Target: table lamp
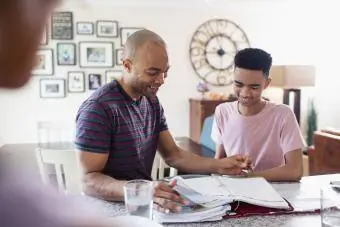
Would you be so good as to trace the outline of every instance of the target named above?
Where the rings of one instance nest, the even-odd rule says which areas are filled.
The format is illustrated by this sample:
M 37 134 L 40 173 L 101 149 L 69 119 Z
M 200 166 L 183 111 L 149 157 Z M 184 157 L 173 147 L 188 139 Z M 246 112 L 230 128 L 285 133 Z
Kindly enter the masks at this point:
M 290 94 L 293 94 L 294 96 L 293 110 L 297 119 L 297 120 L 300 125 L 300 116 L 301 94 L 301 87 L 310 87 L 314 86 L 315 82 L 315 67 L 310 65 L 273 65 L 270 71 L 270 75 L 269 75 L 272 79 L 270 87 L 279 87 L 284 89 L 283 102 L 285 104 L 290 105 Z

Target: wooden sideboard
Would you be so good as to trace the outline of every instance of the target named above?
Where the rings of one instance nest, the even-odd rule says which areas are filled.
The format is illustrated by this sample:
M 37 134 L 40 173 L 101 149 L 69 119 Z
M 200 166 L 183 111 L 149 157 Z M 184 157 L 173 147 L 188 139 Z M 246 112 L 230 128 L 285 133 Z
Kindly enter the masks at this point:
M 230 101 L 234 101 L 237 99 L 233 98 L 229 98 L 228 100 L 224 100 L 194 99 L 189 99 L 190 105 L 189 111 L 190 117 L 189 115 L 190 127 L 189 125 L 190 131 L 190 139 L 198 143 L 200 143 L 201 130 L 202 130 L 203 123 L 205 118 L 213 114 L 215 110 L 216 106 L 222 103 Z

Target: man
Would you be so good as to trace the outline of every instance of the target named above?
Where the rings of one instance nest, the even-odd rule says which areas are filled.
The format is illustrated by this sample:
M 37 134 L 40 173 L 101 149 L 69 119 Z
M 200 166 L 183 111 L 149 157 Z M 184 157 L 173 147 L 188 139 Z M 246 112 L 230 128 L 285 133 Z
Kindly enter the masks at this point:
M 112 224 L 105 225 L 101 217 L 94 215 L 93 210 L 84 209 L 84 203 L 75 203 L 75 201 L 69 201 L 50 188 L 44 186 L 30 175 L 28 171 L 17 166 L 14 168 L 7 163 L 6 156 L 0 155 L 0 226 L 6 226 L 67 227 L 112 226 Z M 10 89 L 23 87 L 30 78 L 31 71 L 35 63 L 35 58 L 44 29 L 51 13 L 59 1 L 55 0 L 0 0 L 0 88 L 5 88 Z
M 80 151 L 80 159 L 85 174 L 84 178 L 85 192 L 89 195 L 112 201 L 122 201 L 124 197 L 123 186 L 127 180 L 136 179 L 146 179 L 151 180 L 151 172 L 156 149 L 160 152 L 167 164 L 184 172 L 197 173 L 240 174 L 242 169 L 247 167 L 249 161 L 246 157 L 238 155 L 218 160 L 201 157 L 182 150 L 176 145 L 168 129 L 162 107 L 156 95 L 159 88 L 164 84 L 169 68 L 168 56 L 165 43 L 161 37 L 149 30 L 141 30 L 129 36 L 125 45 L 123 58 L 124 74 L 121 81 L 114 81 L 100 88 L 87 99 L 81 106 L 77 115 L 76 145 Z M 161 182 L 155 185 L 155 206 L 159 211 L 168 212 L 181 210 L 177 203 L 186 203 L 170 188 L 175 184 L 169 185 Z
M 238 101 L 220 104 L 216 109 L 212 132 L 212 138 L 216 144 L 216 153 L 215 158 L 218 159 L 238 154 L 249 155 L 254 165 L 254 172 L 250 172 L 248 176 L 261 176 L 270 181 L 299 181 L 302 175 L 302 150 L 304 143 L 297 121 L 293 112 L 287 105 L 273 103 L 265 100 L 261 97 L 263 90 L 267 88 L 271 80 L 269 73 L 272 63 L 272 59 L 270 55 L 261 49 L 248 48 L 238 52 L 235 57 L 235 70 L 233 88 Z

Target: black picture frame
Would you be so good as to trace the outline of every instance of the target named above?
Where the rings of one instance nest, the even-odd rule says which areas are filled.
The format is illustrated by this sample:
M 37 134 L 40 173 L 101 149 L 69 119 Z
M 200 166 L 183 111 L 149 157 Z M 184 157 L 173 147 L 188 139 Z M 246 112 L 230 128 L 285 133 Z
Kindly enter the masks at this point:
M 98 73 L 89 73 L 88 76 L 88 86 L 89 90 L 95 90 L 101 87 L 102 85 L 102 75 Z
M 56 40 L 72 40 L 74 37 L 73 18 L 73 13 L 71 12 L 53 12 L 52 16 L 51 17 L 51 39 Z
M 40 40 L 40 45 L 44 46 L 48 45 L 48 39 L 49 35 L 48 37 L 49 34 L 48 29 L 48 25 L 46 25 L 44 29 L 44 30 L 41 41 Z
M 58 44 L 57 42 L 56 51 L 57 51 L 56 55 L 57 61 L 57 65 L 62 66 L 73 66 L 77 64 L 77 52 L 76 45 L 75 43 L 71 43 L 59 42 Z M 69 50 L 72 52 L 72 57 L 71 55 L 69 62 L 67 59 L 63 59 L 63 57 L 59 55 L 63 54 L 61 53 L 60 53 L 62 45 L 63 46 L 68 46 L 73 49 Z M 66 49 L 67 48 L 63 49 L 66 50 Z M 67 57 L 66 55 L 65 58 Z
M 68 92 L 71 93 L 81 93 L 85 92 L 85 73 L 82 71 L 69 71 L 67 77 L 67 84 Z M 75 89 L 77 88 L 72 88 L 71 85 L 72 76 L 76 76 L 74 75 L 80 76 L 80 77 L 82 81 L 77 84 L 79 85 L 80 83 L 81 87 L 82 88 Z
M 123 54 L 124 49 L 122 48 L 118 48 L 120 49 L 116 49 L 115 52 L 116 52 L 115 59 L 115 64 L 118 66 L 124 65 L 123 64 L 122 60 Z
M 128 37 L 129 36 L 133 33 L 137 31 L 145 29 L 142 27 L 121 27 L 119 32 L 120 34 L 120 39 L 121 47 L 124 47 L 124 45 Z
M 81 41 L 83 42 L 79 42 L 79 67 L 82 68 L 109 68 L 114 66 L 114 44 L 113 42 L 101 41 Z M 97 56 L 97 59 L 92 57 L 93 51 L 89 50 L 88 48 L 90 48 L 97 49 L 95 54 L 93 55 L 99 55 L 103 53 L 103 50 L 97 50 L 105 48 L 105 60 L 103 63 L 100 56 Z M 89 58 L 93 59 L 89 61 Z
M 97 37 L 111 38 L 115 38 L 119 36 L 119 32 L 118 21 L 110 20 L 98 20 L 96 23 L 96 31 Z M 105 26 L 104 25 L 108 26 L 110 25 L 114 27 L 112 32 L 108 32 L 109 30 L 104 33 L 101 27 L 101 26 Z M 107 28 L 109 29 L 109 27 Z M 107 32 L 109 33 L 106 33 Z
M 106 70 L 105 73 L 105 83 L 109 83 L 113 81 L 114 80 L 118 80 L 122 77 L 123 73 L 123 70 Z
M 54 75 L 54 50 L 50 48 L 40 48 L 36 53 L 36 57 L 37 61 L 31 73 L 35 76 L 50 76 Z M 44 56 L 44 62 L 40 64 L 39 55 Z
M 95 27 L 93 22 L 87 21 L 78 21 L 76 24 L 76 31 L 77 35 L 93 35 L 95 31 Z M 80 27 L 82 25 L 86 25 L 91 27 L 91 30 L 86 32 L 85 31 L 81 32 Z
M 61 78 L 43 78 L 39 80 L 39 86 L 40 98 L 47 98 L 45 99 L 52 98 L 65 98 L 66 96 L 65 79 Z M 47 91 L 46 85 L 50 85 L 49 87 L 49 91 Z M 51 93 L 55 93 L 56 94 L 51 94 Z M 52 83 L 55 82 L 54 84 Z

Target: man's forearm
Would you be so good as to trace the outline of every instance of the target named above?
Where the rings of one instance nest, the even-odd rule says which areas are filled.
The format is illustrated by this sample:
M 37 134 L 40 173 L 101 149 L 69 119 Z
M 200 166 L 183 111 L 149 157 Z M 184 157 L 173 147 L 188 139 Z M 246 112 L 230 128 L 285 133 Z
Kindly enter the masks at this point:
M 83 182 L 84 180 L 84 192 L 88 195 L 109 201 L 123 201 L 124 199 L 124 195 L 123 186 L 125 182 L 126 181 L 120 181 L 115 179 L 111 177 L 98 172 L 95 172 L 91 173 L 87 173 L 84 177 Z
M 188 152 L 189 151 L 180 150 L 178 156 L 172 158 L 166 161 L 168 165 L 173 167 L 177 169 L 182 172 L 188 173 L 192 173 L 207 174 L 215 173 L 216 171 L 214 168 L 213 162 L 217 160 L 210 158 L 204 157 Z
M 262 171 L 256 171 L 249 173 L 248 174 L 249 177 L 256 176 L 260 176 L 265 178 L 266 180 L 271 181 L 298 181 L 301 179 L 302 175 L 302 167 L 300 168 L 293 168 L 290 166 L 281 166 Z

